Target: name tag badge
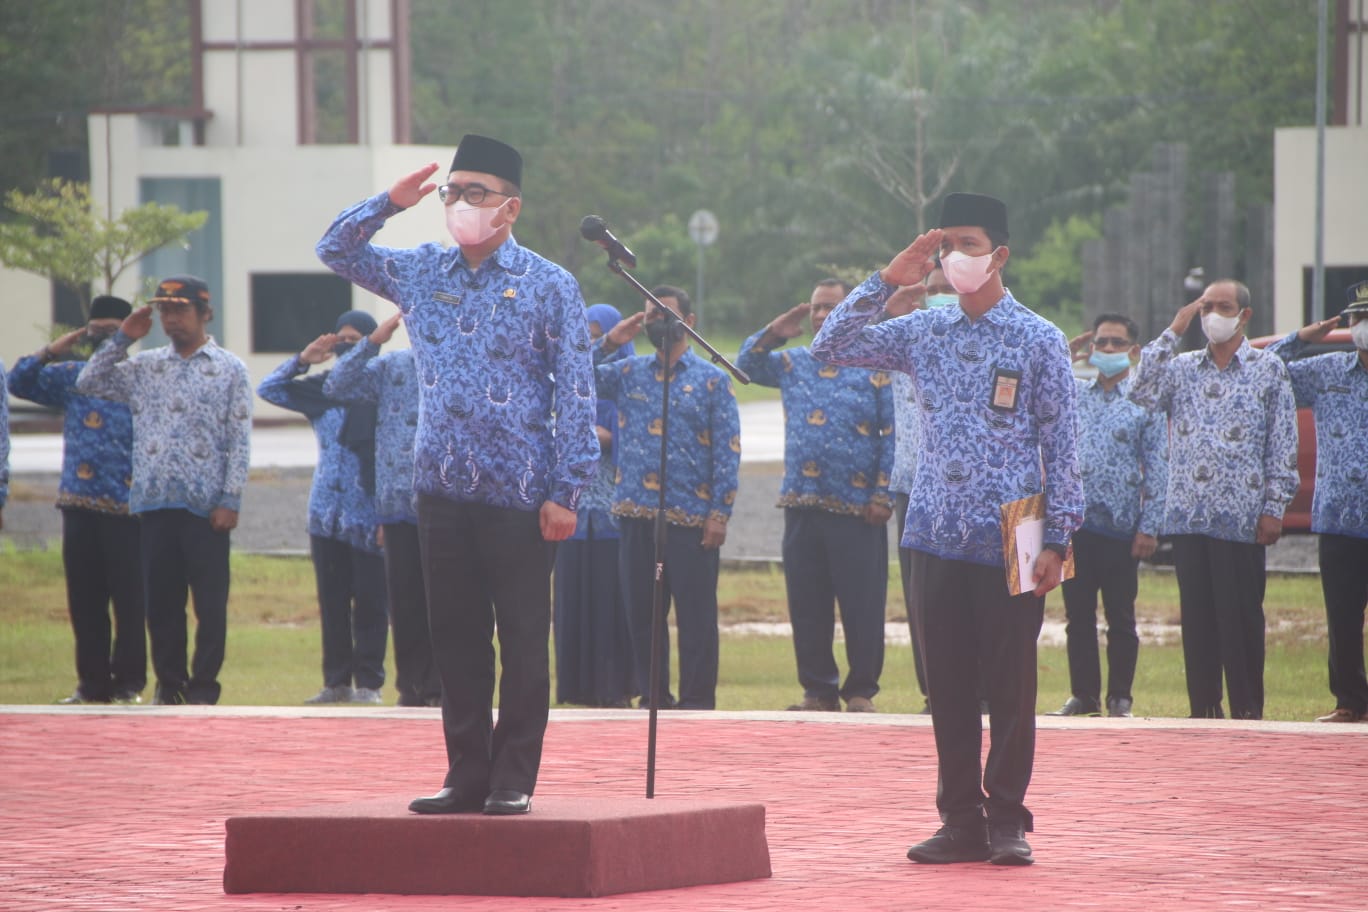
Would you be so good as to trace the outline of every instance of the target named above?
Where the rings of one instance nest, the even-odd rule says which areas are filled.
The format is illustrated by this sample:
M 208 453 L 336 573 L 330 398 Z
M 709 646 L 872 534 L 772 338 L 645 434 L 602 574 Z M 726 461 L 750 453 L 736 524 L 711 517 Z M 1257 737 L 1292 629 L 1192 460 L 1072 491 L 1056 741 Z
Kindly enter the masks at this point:
M 1018 395 L 1021 376 L 1021 371 L 1003 368 L 995 368 L 993 375 L 992 397 L 990 404 L 993 409 L 1006 412 L 1016 411 L 1018 402 Z
M 432 298 L 436 301 L 453 305 L 458 305 L 462 302 L 459 296 L 441 292 L 434 292 Z

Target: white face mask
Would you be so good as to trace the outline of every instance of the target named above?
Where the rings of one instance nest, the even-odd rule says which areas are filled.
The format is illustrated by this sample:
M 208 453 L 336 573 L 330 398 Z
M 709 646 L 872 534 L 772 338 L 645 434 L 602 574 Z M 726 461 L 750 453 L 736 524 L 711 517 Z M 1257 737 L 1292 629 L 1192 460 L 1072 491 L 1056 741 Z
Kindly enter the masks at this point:
M 496 207 L 486 208 L 477 208 L 464 200 L 460 200 L 445 209 L 448 231 L 459 246 L 477 246 L 489 239 L 504 226 L 494 226 L 493 221 L 508 200 Z
M 941 266 L 950 284 L 962 295 L 976 292 L 989 280 L 992 253 L 975 257 L 971 257 L 959 251 L 953 251 L 941 258 Z
M 1361 319 L 1350 328 L 1350 336 L 1356 348 L 1362 351 L 1368 351 L 1368 320 Z
M 1214 344 L 1222 344 L 1234 336 L 1240 324 L 1239 316 L 1224 316 L 1213 312 L 1202 315 L 1202 329 L 1208 340 Z

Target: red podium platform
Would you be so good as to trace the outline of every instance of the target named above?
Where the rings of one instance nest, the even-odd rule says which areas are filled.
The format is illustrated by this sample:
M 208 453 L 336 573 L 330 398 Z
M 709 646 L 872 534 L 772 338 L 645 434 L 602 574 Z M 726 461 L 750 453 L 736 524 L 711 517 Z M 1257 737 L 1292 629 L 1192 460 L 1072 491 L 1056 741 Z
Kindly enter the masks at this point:
M 771 877 L 764 805 L 705 800 L 535 797 L 530 815 L 498 818 L 476 814 L 420 816 L 407 811 L 408 797 L 394 797 L 304 810 L 229 818 L 226 822 L 224 892 L 451 894 L 588 897 Z

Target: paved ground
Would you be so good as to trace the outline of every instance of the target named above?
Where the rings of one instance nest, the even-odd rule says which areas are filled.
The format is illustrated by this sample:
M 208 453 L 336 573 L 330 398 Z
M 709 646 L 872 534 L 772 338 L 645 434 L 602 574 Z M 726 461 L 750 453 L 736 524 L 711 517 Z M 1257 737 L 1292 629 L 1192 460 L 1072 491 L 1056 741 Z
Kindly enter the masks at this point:
M 661 715 L 656 797 L 732 798 L 766 804 L 772 879 L 585 900 L 448 897 L 280 895 L 229 896 L 222 893 L 224 821 L 229 816 L 391 795 L 396 803 L 435 789 L 444 766 L 436 710 L 278 710 L 135 707 L 107 710 L 8 707 L 0 709 L 0 903 L 7 912 L 103 910 L 628 910 L 1065 910 L 1362 910 L 1368 907 L 1368 879 L 1362 876 L 1367 814 L 1368 726 L 1133 720 L 1042 720 L 1031 804 L 1037 819 L 1035 867 L 1010 870 L 979 864 L 924 868 L 905 860 L 906 846 L 934 830 L 935 764 L 929 723 L 920 717 L 702 713 Z M 643 795 L 646 715 L 638 712 L 556 711 L 549 731 L 539 793 L 568 796 Z

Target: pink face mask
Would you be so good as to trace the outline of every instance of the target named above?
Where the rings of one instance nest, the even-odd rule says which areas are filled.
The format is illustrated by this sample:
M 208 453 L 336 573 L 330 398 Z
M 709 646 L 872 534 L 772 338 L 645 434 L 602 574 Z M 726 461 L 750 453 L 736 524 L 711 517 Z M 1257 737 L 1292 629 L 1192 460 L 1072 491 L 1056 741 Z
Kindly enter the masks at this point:
M 476 208 L 463 199 L 445 209 L 448 231 L 459 246 L 477 246 L 486 241 L 496 233 L 504 225 L 494 226 L 494 220 L 507 201 L 499 206 L 490 208 Z
M 990 268 L 993 253 L 972 257 L 959 251 L 953 251 L 941 258 L 941 265 L 948 281 L 961 294 L 970 294 L 979 290 L 987 281 L 991 273 Z

